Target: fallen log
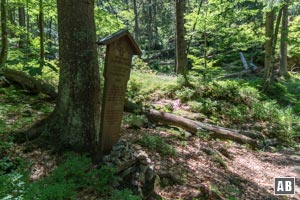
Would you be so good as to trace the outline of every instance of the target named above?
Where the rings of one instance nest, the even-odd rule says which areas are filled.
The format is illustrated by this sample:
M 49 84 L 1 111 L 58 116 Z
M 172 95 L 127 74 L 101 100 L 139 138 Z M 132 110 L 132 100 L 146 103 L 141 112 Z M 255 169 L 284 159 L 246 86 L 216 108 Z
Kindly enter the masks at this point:
M 166 113 L 151 109 L 146 115 L 149 120 L 153 122 L 157 122 L 168 125 L 173 125 L 184 129 L 196 135 L 199 130 L 204 129 L 210 131 L 211 131 L 210 136 L 214 138 L 224 139 L 228 139 L 237 142 L 241 144 L 248 144 L 253 147 L 259 147 L 258 141 L 254 139 L 247 136 L 243 135 L 241 131 L 232 129 L 225 128 L 218 126 L 205 123 L 192 120 L 183 117 L 168 113 Z
M 52 99 L 56 99 L 57 93 L 55 87 L 51 85 L 40 79 L 35 78 L 26 74 L 26 73 L 19 71 L 11 69 L 5 68 L 1 73 L 9 83 L 15 83 L 19 85 L 23 88 L 34 92 L 43 93 L 50 96 Z

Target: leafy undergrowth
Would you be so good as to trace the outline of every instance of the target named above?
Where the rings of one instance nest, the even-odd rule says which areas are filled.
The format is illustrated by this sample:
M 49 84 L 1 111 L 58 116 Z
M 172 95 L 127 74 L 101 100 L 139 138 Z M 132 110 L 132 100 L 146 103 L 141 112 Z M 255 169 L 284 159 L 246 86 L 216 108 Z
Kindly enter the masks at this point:
M 131 190 L 127 189 L 117 189 L 119 179 L 115 172 L 111 167 L 103 166 L 99 168 L 93 165 L 89 157 L 85 155 L 79 155 L 72 153 L 67 153 L 63 156 L 53 155 L 38 149 L 29 143 L 23 145 L 13 144 L 13 138 L 9 135 L 12 132 L 29 128 L 36 121 L 47 116 L 53 110 L 54 104 L 42 95 L 36 95 L 28 94 L 28 91 L 23 91 L 14 87 L 9 87 L 0 89 L 0 161 L 0 199 L 11 200 L 19 199 L 26 200 L 30 200 L 34 199 L 41 200 L 55 199 L 59 200 L 70 199 L 100 199 L 114 200 L 118 199 L 123 200 L 137 200 L 141 198 L 133 194 Z
M 283 80 L 274 84 L 268 93 L 261 93 L 259 85 L 261 79 L 258 77 L 246 79 L 214 80 L 206 82 L 194 76 L 188 77 L 194 88 L 184 86 L 183 78 L 163 75 L 158 76 L 151 73 L 141 73 L 135 72 L 132 79 L 130 81 L 128 95 L 135 102 L 143 102 L 153 107 L 165 111 L 179 113 L 185 111 L 190 111 L 184 114 L 193 116 L 193 113 L 201 114 L 201 118 L 210 121 L 215 124 L 231 128 L 241 129 L 260 133 L 269 138 L 275 138 L 279 141 L 281 145 L 294 145 L 300 138 L 300 126 L 299 122 L 300 108 L 300 81 L 299 77 L 295 76 L 288 80 Z
M 258 86 L 260 80 L 256 78 L 246 80 L 240 79 L 221 81 L 202 82 L 200 78 L 190 77 L 191 83 L 196 87 L 192 88 L 184 86 L 182 77 L 169 76 L 147 72 L 133 71 L 128 87 L 127 96 L 131 101 L 160 109 L 164 111 L 180 113 L 200 121 L 205 120 L 222 126 L 264 133 L 265 137 L 277 138 L 282 146 L 298 148 L 296 144 L 299 140 L 300 127 L 299 120 L 300 78 L 296 77 L 278 82 L 274 86 L 267 94 L 261 93 Z M 0 195 L 0 199 L 96 199 L 100 197 L 104 199 L 141 199 L 127 189 L 117 190 L 117 177 L 112 169 L 103 167 L 97 168 L 91 164 L 90 159 L 85 155 L 68 154 L 51 159 L 58 161 L 46 170 L 41 167 L 49 165 L 49 160 L 39 166 L 39 159 L 28 159 L 28 154 L 35 151 L 34 147 L 19 148 L 13 141 L 9 133 L 18 130 L 28 128 L 36 121 L 46 116 L 52 112 L 54 105 L 46 96 L 33 94 L 13 87 L 0 89 Z M 134 135 L 131 141 L 139 144 L 150 153 L 158 166 L 157 170 L 174 170 L 174 174 L 178 174 L 190 191 L 199 184 L 205 183 L 210 190 L 228 198 L 235 199 L 247 191 L 250 183 L 257 183 L 253 180 L 249 181 L 250 177 L 235 174 L 234 170 L 238 170 L 233 166 L 242 164 L 241 163 L 225 159 L 217 155 L 206 155 L 206 150 L 199 151 L 199 147 L 210 148 L 220 142 L 211 140 L 206 133 L 199 133 L 197 137 L 186 138 L 191 135 L 182 130 L 158 127 L 140 131 L 139 128 L 148 125 L 144 116 L 138 115 L 125 115 L 124 124 L 126 134 L 131 131 L 137 129 L 139 135 Z M 159 193 L 169 199 L 176 199 L 176 191 L 185 191 L 184 187 L 178 186 L 174 187 L 169 184 L 173 180 L 162 180 L 161 184 L 163 188 Z M 255 153 L 254 159 L 262 159 L 260 153 L 244 151 L 241 155 L 250 156 Z M 221 184 L 218 179 L 226 175 L 226 181 Z M 43 174 L 36 179 L 31 178 L 36 173 Z M 227 178 L 226 169 L 234 171 Z M 225 142 L 226 148 L 230 149 L 233 144 Z M 203 178 L 199 178 L 201 173 L 209 173 Z M 241 147 L 234 147 L 232 151 L 237 151 Z M 206 171 L 208 166 L 213 166 L 210 171 Z M 151 134 L 154 130 L 160 134 Z M 242 160 L 236 152 L 236 158 Z M 283 154 L 282 162 L 286 162 Z M 193 196 L 185 193 L 185 197 Z M 260 163 L 263 170 L 264 164 Z M 199 163 L 205 163 L 204 167 Z M 36 169 L 33 174 L 32 168 Z M 196 185 L 190 184 L 194 181 Z M 188 175 L 190 171 L 192 175 Z

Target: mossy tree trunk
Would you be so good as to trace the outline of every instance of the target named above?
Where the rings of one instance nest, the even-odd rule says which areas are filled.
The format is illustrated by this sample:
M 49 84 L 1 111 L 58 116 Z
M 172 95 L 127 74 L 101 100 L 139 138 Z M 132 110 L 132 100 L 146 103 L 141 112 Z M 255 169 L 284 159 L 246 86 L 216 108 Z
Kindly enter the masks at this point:
M 55 109 L 50 117 L 41 130 L 42 134 L 39 140 L 56 144 L 60 150 L 70 149 L 80 152 L 90 152 L 94 159 L 97 160 L 98 150 L 99 139 L 100 117 L 100 81 L 97 57 L 96 34 L 94 18 L 94 0 L 57 0 L 58 10 L 58 19 L 60 76 L 59 81 L 57 103 Z
M 7 1 L 5 0 L 1 0 L 1 40 L 2 44 L 0 59 L 0 66 L 1 66 L 5 63 L 7 59 L 8 49 L 8 41 L 7 24 Z

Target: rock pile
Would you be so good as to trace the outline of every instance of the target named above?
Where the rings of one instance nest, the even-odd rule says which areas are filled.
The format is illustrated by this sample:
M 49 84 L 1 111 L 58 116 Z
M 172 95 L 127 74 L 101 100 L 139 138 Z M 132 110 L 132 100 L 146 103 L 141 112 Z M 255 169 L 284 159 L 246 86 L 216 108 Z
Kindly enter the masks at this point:
M 149 196 L 157 187 L 160 178 L 156 174 L 154 170 L 154 166 L 151 160 L 145 151 L 143 151 L 141 147 L 137 145 L 130 144 L 124 140 L 120 140 L 117 144 L 112 147 L 112 152 L 108 155 L 104 156 L 103 160 L 106 165 L 111 166 L 116 168 L 117 174 L 121 177 L 123 181 L 128 180 L 131 184 L 131 186 L 135 187 L 140 194 L 144 197 Z

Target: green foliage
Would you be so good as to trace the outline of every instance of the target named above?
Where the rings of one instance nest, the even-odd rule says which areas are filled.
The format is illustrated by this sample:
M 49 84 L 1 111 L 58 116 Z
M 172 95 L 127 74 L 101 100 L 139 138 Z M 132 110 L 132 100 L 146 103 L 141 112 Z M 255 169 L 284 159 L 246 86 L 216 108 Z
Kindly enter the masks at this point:
M 262 132 L 269 137 L 274 137 L 280 140 L 283 145 L 292 145 L 297 137 L 299 140 L 299 116 L 296 115 L 299 111 L 299 102 L 295 99 L 299 99 L 299 83 L 296 78 L 286 82 L 280 82 L 276 83 L 274 88 L 269 92 L 268 97 L 260 92 L 256 87 L 255 80 L 252 82 L 245 82 L 240 80 L 214 81 L 195 89 L 197 92 L 196 98 L 187 98 L 190 111 L 205 114 L 208 118 L 216 123 L 222 123 L 222 125 L 233 126 L 236 124 L 253 124 L 253 128 Z M 206 134 L 201 134 L 198 136 L 206 138 Z M 188 96 L 187 94 L 182 96 Z
M 21 159 L 12 160 L 6 157 L 2 158 L 0 161 L 0 199 L 5 199 L 9 200 L 20 199 L 29 200 L 33 199 L 42 200 L 55 199 L 59 200 L 70 199 L 77 199 L 78 193 L 82 191 L 97 194 L 100 196 L 112 196 L 108 199 L 112 200 L 117 199 L 141 199 L 137 196 L 133 195 L 131 191 L 127 189 L 120 191 L 114 190 L 114 186 L 117 182 L 119 180 L 115 173 L 115 169 L 110 166 L 102 166 L 99 168 L 95 168 L 92 163 L 90 158 L 84 155 L 81 156 L 74 153 L 65 153 L 65 161 L 50 173 L 50 175 L 37 181 L 33 182 L 29 181 L 27 169 L 28 167 L 26 163 Z M 118 197 L 123 196 L 122 198 Z
M 145 73 L 135 70 L 134 69 L 131 73 L 131 77 L 128 83 L 127 89 L 126 98 L 132 101 L 133 102 L 144 102 L 152 97 L 162 97 L 167 96 L 174 92 L 178 87 L 176 83 L 176 77 L 175 77 L 168 75 L 160 75 L 152 73 Z
M 111 198 L 109 199 L 114 200 L 141 200 L 141 197 L 137 196 L 138 195 L 133 195 L 131 190 L 126 189 L 124 190 L 115 190 L 112 194 Z
M 124 124 L 131 128 L 139 128 L 143 127 L 146 123 L 147 125 L 147 119 L 144 115 L 128 114 L 123 117 L 123 124 Z
M 154 150 L 165 156 L 176 156 L 177 153 L 175 148 L 168 144 L 163 140 L 161 136 L 146 134 L 147 135 L 142 135 L 144 136 L 135 142 L 149 149 Z
M 24 199 L 76 199 L 77 192 L 83 188 L 96 191 L 103 193 L 108 193 L 112 191 L 112 185 L 116 182 L 115 171 L 113 168 L 107 166 L 103 166 L 99 169 L 93 169 L 90 158 L 86 156 L 79 156 L 73 153 L 66 154 L 67 158 L 65 162 L 60 165 L 52 172 L 50 176 L 33 183 L 29 187 Z
M 202 4 L 202 8 L 198 11 L 199 4 L 195 1 L 191 1 L 191 11 L 186 16 L 186 28 L 189 36 L 193 36 L 191 43 L 195 43 L 198 45 L 192 46 L 191 45 L 189 58 L 191 58 L 194 62 L 194 68 L 205 72 L 208 69 L 204 69 L 204 61 L 205 51 L 209 58 L 206 60 L 208 68 L 209 68 L 215 64 L 223 62 L 226 63 L 239 59 L 238 52 L 246 50 L 255 59 L 259 60 L 261 52 L 259 45 L 263 43 L 263 28 L 260 23 L 263 19 L 263 14 L 262 10 L 263 4 L 259 1 L 248 1 L 244 0 L 231 2 L 217 0 L 213 0 Z
M 194 97 L 196 93 L 194 92 L 196 91 L 187 87 L 184 87 L 182 88 L 181 89 L 176 91 L 175 94 L 175 96 L 181 100 L 181 102 L 186 102 Z
M 140 58 L 137 58 L 133 60 L 133 69 L 137 70 L 144 73 L 154 73 L 150 66 Z

